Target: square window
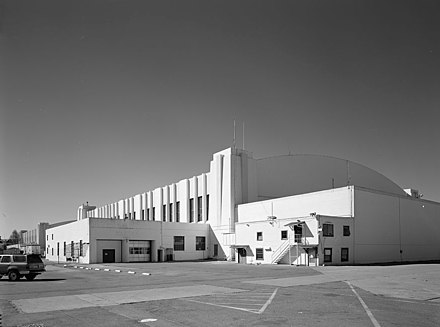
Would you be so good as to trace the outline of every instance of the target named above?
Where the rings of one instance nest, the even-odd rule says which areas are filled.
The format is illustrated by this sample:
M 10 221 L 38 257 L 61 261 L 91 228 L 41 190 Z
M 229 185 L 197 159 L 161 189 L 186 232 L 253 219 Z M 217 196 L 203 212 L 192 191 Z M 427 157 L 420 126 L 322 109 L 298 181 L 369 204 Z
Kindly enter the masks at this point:
M 350 236 L 350 226 L 343 226 L 343 236 Z
M 324 248 L 324 262 L 332 262 L 332 248 Z
M 349 249 L 347 248 L 341 248 L 341 262 L 348 262 L 349 260 Z
M 263 241 L 263 233 L 261 232 L 257 232 L 257 241 Z
M 288 238 L 288 231 L 286 230 L 282 230 L 281 233 L 281 240 L 287 240 Z
M 323 236 L 328 237 L 333 237 L 334 235 L 334 228 L 333 224 L 323 224 Z
M 199 251 L 204 251 L 206 248 L 206 239 L 205 237 L 197 236 L 196 239 L 196 250 Z
M 256 248 L 256 260 L 264 260 L 264 249 L 262 248 Z
M 184 251 L 184 236 L 174 236 L 174 251 Z

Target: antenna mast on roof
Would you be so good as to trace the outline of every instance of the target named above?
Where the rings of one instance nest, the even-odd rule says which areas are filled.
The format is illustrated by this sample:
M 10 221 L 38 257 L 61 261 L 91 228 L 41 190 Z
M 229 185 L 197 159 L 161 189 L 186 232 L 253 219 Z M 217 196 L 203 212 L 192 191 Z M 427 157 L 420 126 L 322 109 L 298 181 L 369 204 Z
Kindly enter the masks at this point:
M 235 151 L 236 145 L 236 122 L 234 119 L 234 124 L 233 139 L 233 148 Z

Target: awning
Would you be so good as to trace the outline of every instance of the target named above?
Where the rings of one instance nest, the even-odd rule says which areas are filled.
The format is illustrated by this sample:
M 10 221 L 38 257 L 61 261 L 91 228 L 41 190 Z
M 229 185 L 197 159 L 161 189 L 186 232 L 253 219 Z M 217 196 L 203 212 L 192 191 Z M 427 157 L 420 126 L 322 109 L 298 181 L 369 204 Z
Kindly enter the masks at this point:
M 231 245 L 232 248 L 250 248 L 250 246 L 248 245 Z
M 295 222 L 291 222 L 287 224 L 283 225 L 288 227 L 295 226 L 305 224 L 307 223 L 304 221 L 297 221 Z

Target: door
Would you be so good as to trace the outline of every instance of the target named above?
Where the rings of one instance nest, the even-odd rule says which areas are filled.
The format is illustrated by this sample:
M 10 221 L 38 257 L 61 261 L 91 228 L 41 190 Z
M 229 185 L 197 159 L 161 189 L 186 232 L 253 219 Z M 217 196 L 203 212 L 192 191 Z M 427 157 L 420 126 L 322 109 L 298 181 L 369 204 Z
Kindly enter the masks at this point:
M 115 249 L 103 249 L 103 263 L 114 263 L 115 261 Z
M 238 248 L 238 263 L 241 263 L 246 264 L 246 259 L 247 253 L 245 248 Z

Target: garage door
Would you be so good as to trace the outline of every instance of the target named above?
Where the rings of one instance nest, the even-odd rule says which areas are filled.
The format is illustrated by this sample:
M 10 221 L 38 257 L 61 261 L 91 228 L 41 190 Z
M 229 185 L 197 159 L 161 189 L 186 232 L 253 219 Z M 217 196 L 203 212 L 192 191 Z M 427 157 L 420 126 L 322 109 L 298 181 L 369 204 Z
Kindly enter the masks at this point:
M 129 262 L 147 262 L 151 261 L 151 242 L 149 241 L 129 241 Z

